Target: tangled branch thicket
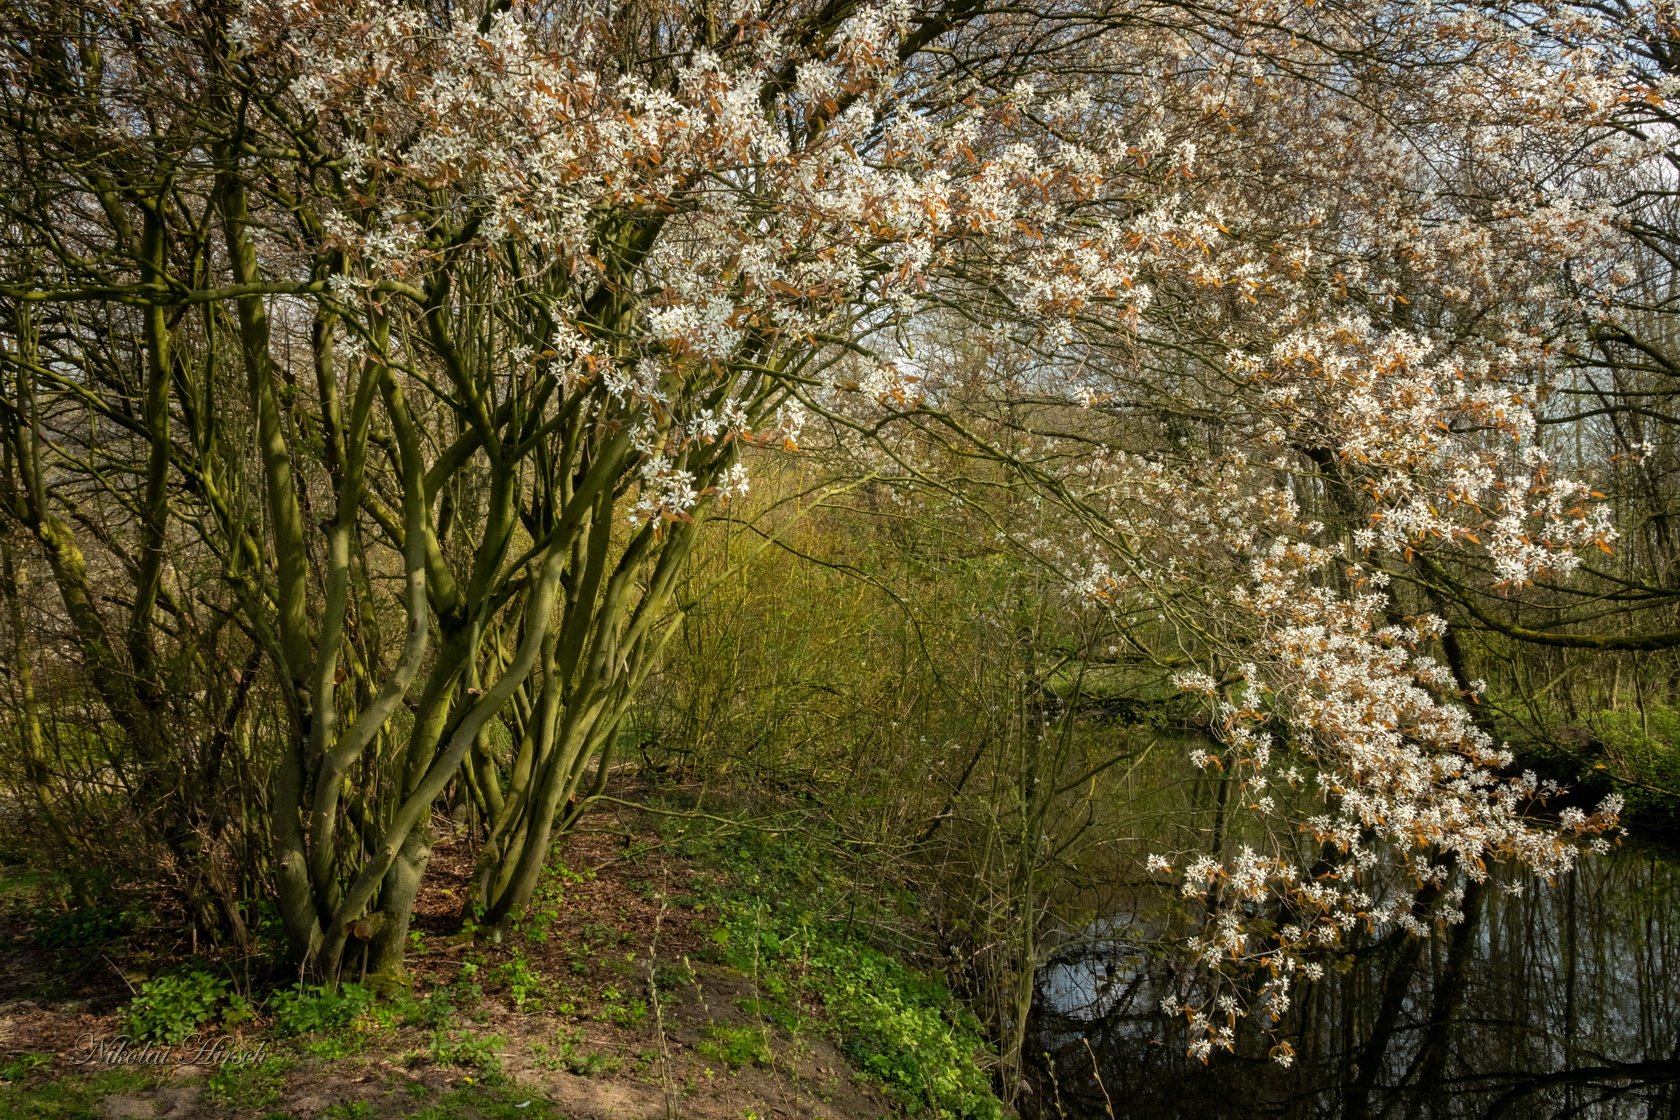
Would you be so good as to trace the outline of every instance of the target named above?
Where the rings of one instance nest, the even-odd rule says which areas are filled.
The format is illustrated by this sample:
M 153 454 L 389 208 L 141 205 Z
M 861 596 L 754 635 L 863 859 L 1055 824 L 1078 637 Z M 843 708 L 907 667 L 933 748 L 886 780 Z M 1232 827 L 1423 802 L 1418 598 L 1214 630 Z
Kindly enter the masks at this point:
M 1362 928 L 1427 928 L 1500 858 L 1551 876 L 1617 823 L 1618 801 L 1535 816 L 1554 788 L 1521 772 L 1473 701 L 1514 690 L 1477 681 L 1464 634 L 1671 663 L 1674 555 L 1666 519 L 1677 443 L 1663 405 L 1673 376 L 1675 16 L 1671 6 L 1385 0 L 1035 3 L 406 3 L 399 0 L 20 0 L 3 13 L 0 414 L 9 813 L 52 830 L 59 869 L 84 901 L 130 876 L 151 876 L 207 936 L 247 943 L 255 903 L 271 900 L 292 962 L 329 978 L 364 934 L 378 970 L 397 972 L 440 801 L 466 807 L 481 850 L 466 908 L 494 925 L 526 906 L 555 835 L 607 787 L 645 681 L 674 655 L 708 518 L 757 512 L 749 487 L 801 455 L 814 485 L 840 476 L 894 544 L 951 560 L 974 548 L 1034 574 L 997 579 L 997 632 L 1061 642 L 1057 670 L 1034 652 L 1022 680 L 1121 659 L 1148 667 L 1206 705 L 1197 765 L 1228 776 L 1231 808 L 1272 823 L 1259 848 L 1154 853 L 1206 912 L 1192 957 L 1263 979 L 1256 1005 L 1276 1019 L 1320 953 Z M 1036 863 L 1068 753 L 1031 747 L 1017 787 Z M 1047 743 L 1043 696 L 988 716 L 1011 743 Z M 958 810 L 976 763 L 933 759 L 935 822 Z M 1201 1053 L 1229 1043 L 1240 1001 L 1188 1007 Z

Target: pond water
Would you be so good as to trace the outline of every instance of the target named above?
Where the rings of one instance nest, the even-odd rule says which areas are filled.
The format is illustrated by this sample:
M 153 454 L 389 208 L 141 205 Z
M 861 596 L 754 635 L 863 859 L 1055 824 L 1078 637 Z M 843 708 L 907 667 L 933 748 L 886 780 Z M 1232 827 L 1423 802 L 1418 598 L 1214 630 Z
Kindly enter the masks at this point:
M 1584 1120 L 1680 1120 L 1680 861 L 1670 854 L 1626 848 L 1584 864 L 1553 885 L 1529 881 L 1520 895 L 1506 892 L 1497 881 L 1466 899 L 1466 921 L 1431 939 L 1382 939 L 1345 957 L 1318 982 L 1300 986 L 1283 1031 L 1298 1053 L 1288 1070 L 1266 1059 L 1269 1042 L 1253 1033 L 1206 1065 L 1186 1056 L 1183 1018 L 1166 1016 L 1159 1005 L 1176 983 L 1163 954 L 1150 951 L 1150 933 L 1122 915 L 1090 924 L 1040 971 L 1030 1064 L 1032 1092 L 1022 1110 L 1028 1115 L 1069 1118 L 1337 1118 L 1341 1120 L 1580 1117 Z

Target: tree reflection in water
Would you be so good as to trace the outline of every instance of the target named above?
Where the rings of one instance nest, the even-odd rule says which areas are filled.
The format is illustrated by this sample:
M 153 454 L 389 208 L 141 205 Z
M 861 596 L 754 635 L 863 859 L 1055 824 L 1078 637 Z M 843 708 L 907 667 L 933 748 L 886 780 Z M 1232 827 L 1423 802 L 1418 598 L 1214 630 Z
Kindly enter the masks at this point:
M 1033 1092 L 1022 1108 L 1028 1116 L 1095 1118 L 1335 1117 L 1339 1120 L 1578 1117 L 1588 1120 L 1680 1120 L 1680 863 L 1651 852 L 1629 851 L 1587 863 L 1554 885 L 1530 883 L 1522 894 L 1510 894 L 1496 882 L 1466 897 L 1466 921 L 1435 938 L 1388 937 L 1363 946 L 1300 990 L 1283 1034 L 1298 1050 L 1295 1065 L 1287 1070 L 1266 1059 L 1268 1042 L 1252 1031 L 1206 1066 L 1186 1056 L 1183 1023 L 1158 1009 L 1175 980 L 1117 919 L 1095 927 L 1039 974 Z

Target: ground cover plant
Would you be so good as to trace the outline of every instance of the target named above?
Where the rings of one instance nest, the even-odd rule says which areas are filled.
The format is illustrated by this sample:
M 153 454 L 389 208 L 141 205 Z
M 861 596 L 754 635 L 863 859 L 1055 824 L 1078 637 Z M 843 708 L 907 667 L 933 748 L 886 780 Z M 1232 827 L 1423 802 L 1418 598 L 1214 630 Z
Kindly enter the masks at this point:
M 1675 820 L 1680 554 L 1672 524 L 1680 465 L 1675 14 L 1667 0 L 1246 0 L 996 4 L 987 0 L 19 0 L 0 21 L 0 841 L 34 961 L 61 1002 L 123 994 L 123 1028 L 140 1045 L 260 1028 L 332 1062 L 395 1030 L 431 1063 L 497 1077 L 515 1037 L 462 1026 L 489 999 L 567 1021 L 541 1040 L 554 1074 L 659 1067 L 661 1101 L 693 1100 L 669 1056 L 595 1050 L 590 1032 L 664 1031 L 659 968 L 667 883 L 587 925 L 568 926 L 567 902 L 602 886 L 565 845 L 632 803 L 692 823 L 801 810 L 811 850 L 882 893 L 844 920 L 797 894 L 827 881 L 766 850 L 775 897 L 709 896 L 721 967 L 761 969 L 763 1023 L 717 1022 L 705 1052 L 735 1077 L 780 1076 L 774 1032 L 839 1048 L 902 1107 L 975 1115 L 1027 1092 L 1039 976 L 1069 939 L 1121 914 L 1178 973 L 1155 1003 L 1189 1028 L 1174 1044 L 1201 1062 L 1253 1040 L 1288 1069 L 1299 1001 L 1346 960 L 1466 929 L 1488 890 L 1548 889 L 1620 842 L 1625 821 Z M 932 969 L 960 989 L 979 1027 L 913 974 Z M 919 900 L 923 934 L 900 922 L 899 890 Z M 1360 1054 L 1396 1030 L 1380 1004 Z

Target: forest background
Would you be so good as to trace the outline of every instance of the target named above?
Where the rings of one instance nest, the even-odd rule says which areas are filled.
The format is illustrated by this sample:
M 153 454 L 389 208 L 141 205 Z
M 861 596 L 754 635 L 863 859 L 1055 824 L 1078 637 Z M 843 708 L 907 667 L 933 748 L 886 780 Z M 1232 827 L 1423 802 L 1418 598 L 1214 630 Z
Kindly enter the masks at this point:
M 0 242 L 0 768 L 8 849 L 52 877 L 55 906 L 85 912 L 146 898 L 194 945 L 331 985 L 353 960 L 397 982 L 438 829 L 470 835 L 476 857 L 460 920 L 490 931 L 520 920 L 564 831 L 623 789 L 718 787 L 798 807 L 924 899 L 941 960 L 973 996 L 1008 1065 L 1018 1062 L 1045 940 L 1139 890 L 1177 901 L 1192 1049 L 1230 1045 L 1221 996 L 1268 1024 L 1344 938 L 1447 927 L 1494 863 L 1553 877 L 1627 827 L 1666 836 L 1680 807 L 1680 596 L 1676 138 L 1680 29 L 1668 3 L 1270 3 L 592 5 L 30 0 L 5 9 Z

